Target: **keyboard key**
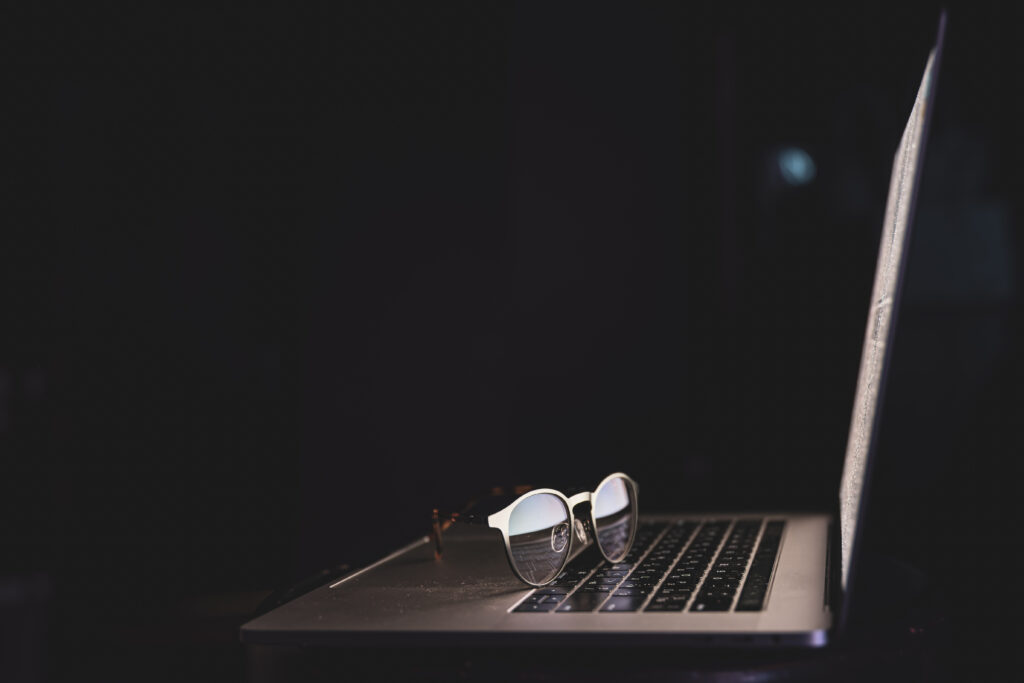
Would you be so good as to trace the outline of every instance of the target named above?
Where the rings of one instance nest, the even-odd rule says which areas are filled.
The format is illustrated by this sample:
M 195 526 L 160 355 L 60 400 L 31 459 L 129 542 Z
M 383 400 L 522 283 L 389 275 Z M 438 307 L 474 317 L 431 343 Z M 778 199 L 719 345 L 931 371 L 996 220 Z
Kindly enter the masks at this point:
M 683 593 L 676 595 L 663 595 L 659 593 L 650 602 L 645 611 L 682 611 L 685 607 L 690 595 L 689 593 Z
M 617 586 L 621 589 L 651 589 L 657 582 L 652 580 L 648 581 L 644 580 L 626 580 Z
M 718 599 L 700 599 L 695 602 L 689 611 L 703 612 L 724 611 L 728 611 L 732 600 L 716 598 Z
M 610 612 L 614 611 L 621 612 L 631 612 L 638 611 L 646 600 L 646 596 L 612 596 L 601 608 L 600 612 Z
M 651 604 L 644 608 L 643 612 L 682 612 L 685 608 L 685 602 L 680 602 L 676 603 L 667 603 Z
M 597 572 L 596 577 L 602 577 L 621 578 L 625 577 L 628 572 L 623 570 L 602 570 Z
M 524 602 L 515 608 L 514 612 L 549 612 L 555 609 L 556 605 L 555 604 L 535 603 L 528 603 Z
M 608 593 L 586 593 L 576 592 L 568 597 L 561 605 L 557 607 L 557 612 L 591 612 L 598 608 L 608 597 Z

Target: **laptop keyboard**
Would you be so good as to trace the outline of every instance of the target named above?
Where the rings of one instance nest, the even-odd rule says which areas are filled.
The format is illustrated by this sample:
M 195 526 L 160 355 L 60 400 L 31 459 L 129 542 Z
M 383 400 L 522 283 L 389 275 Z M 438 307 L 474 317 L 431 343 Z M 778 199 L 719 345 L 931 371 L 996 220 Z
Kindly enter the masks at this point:
M 779 548 L 784 522 L 776 520 L 742 519 L 738 520 L 681 521 L 673 523 L 641 523 L 630 552 L 618 563 L 607 563 L 593 545 L 576 557 L 553 583 L 533 591 L 514 608 L 514 612 L 699 612 L 762 611 Z

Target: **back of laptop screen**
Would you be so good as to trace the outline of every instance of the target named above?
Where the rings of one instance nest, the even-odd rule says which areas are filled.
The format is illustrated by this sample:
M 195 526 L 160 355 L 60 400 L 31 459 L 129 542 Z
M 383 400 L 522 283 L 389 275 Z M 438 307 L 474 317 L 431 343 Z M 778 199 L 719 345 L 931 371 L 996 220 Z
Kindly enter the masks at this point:
M 839 496 L 841 552 L 841 588 L 847 595 L 858 524 L 863 522 L 862 504 L 869 473 L 869 465 L 877 435 L 882 399 L 893 336 L 914 206 L 923 158 L 926 129 L 933 102 L 944 21 L 940 22 L 939 42 L 929 57 L 913 108 L 895 156 L 864 341 Z

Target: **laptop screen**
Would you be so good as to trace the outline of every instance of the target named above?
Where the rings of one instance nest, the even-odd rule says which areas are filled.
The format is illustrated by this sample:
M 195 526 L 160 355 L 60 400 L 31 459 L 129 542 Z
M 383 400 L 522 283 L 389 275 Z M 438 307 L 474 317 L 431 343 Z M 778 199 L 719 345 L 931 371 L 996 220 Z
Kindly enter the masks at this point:
M 881 400 L 892 341 L 909 236 L 925 143 L 927 124 L 932 106 L 945 22 L 944 15 L 940 20 L 938 43 L 930 55 L 911 113 L 895 156 L 858 377 L 839 496 L 841 552 L 841 584 L 844 595 L 848 594 L 852 559 L 857 541 L 857 524 L 863 522 L 862 501 L 869 475 L 870 460 L 877 437 Z

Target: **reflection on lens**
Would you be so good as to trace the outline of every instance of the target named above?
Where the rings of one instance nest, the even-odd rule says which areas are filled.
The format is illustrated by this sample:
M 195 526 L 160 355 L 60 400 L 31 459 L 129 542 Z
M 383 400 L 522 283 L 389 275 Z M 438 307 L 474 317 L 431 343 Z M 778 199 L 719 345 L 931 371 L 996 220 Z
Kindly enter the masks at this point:
M 509 517 L 509 538 L 512 560 L 522 577 L 532 584 L 543 584 L 552 581 L 560 570 L 569 549 L 569 512 L 563 501 L 557 496 L 545 492 L 523 499 L 516 506 Z
M 570 539 L 569 534 L 569 525 L 566 523 L 561 523 L 552 528 L 551 541 L 552 550 L 557 553 L 562 553 Z
M 616 477 L 605 482 L 597 491 L 592 501 L 597 540 L 603 554 L 611 561 L 620 561 L 628 551 L 632 541 L 636 524 L 636 493 L 629 481 L 621 477 Z

